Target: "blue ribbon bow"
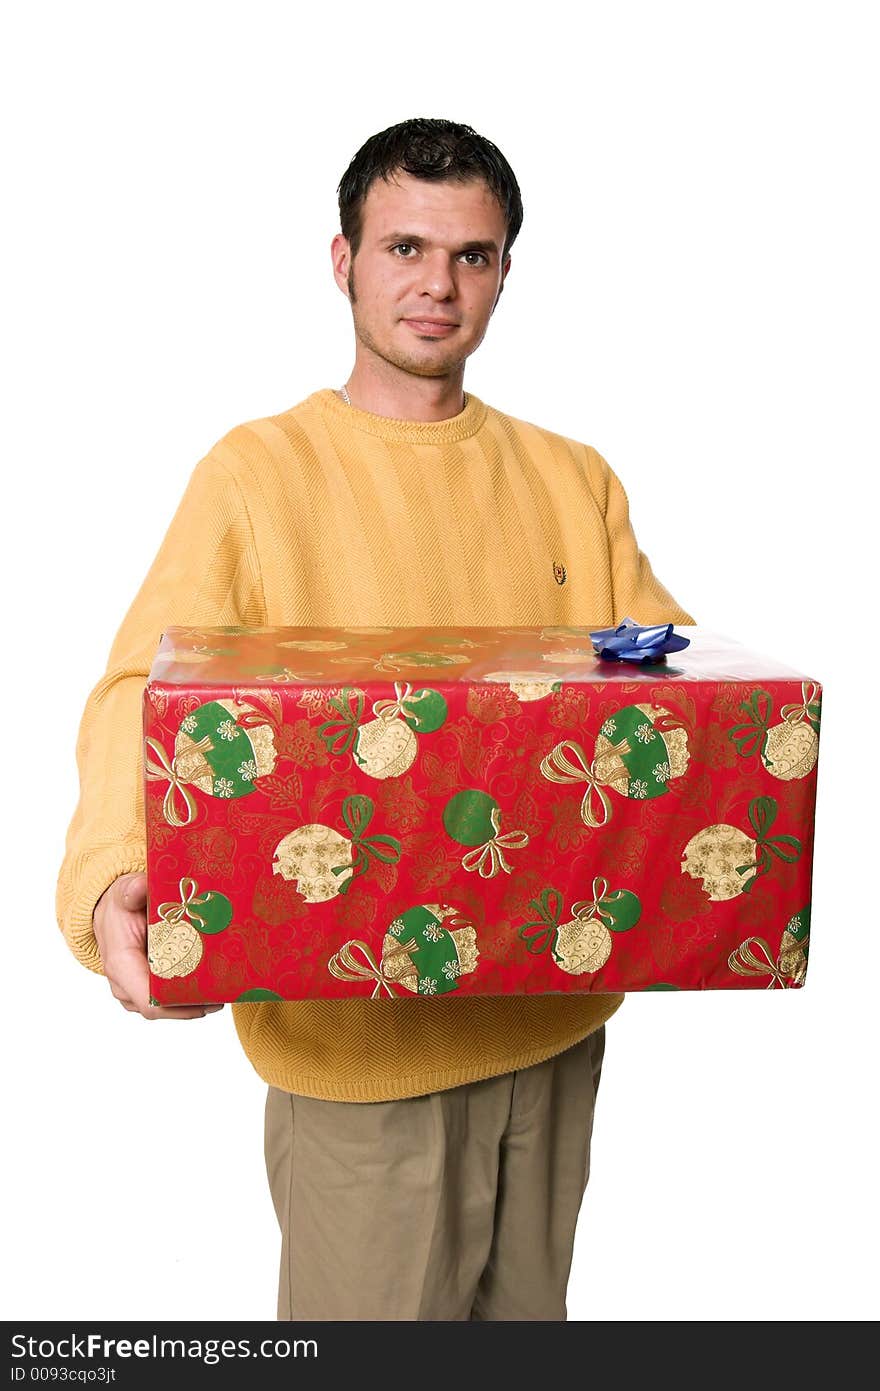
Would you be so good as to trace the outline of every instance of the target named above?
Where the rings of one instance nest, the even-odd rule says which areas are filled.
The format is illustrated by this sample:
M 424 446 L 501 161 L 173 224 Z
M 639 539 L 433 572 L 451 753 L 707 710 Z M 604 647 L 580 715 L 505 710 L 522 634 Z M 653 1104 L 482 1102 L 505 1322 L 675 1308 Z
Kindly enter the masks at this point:
M 590 636 L 596 652 L 601 659 L 610 661 L 649 662 L 657 661 L 668 653 L 679 651 L 690 645 L 690 639 L 674 633 L 673 623 L 651 626 L 641 626 L 631 618 L 625 618 L 618 627 L 591 631 Z

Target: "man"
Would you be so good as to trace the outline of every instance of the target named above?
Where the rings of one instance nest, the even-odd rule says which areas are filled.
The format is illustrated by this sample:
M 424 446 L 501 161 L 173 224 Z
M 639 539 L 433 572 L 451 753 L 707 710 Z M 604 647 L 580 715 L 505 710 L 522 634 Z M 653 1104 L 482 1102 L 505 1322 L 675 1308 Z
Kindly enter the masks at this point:
M 355 365 L 342 389 L 322 388 L 291 409 L 234 428 L 197 464 L 160 550 L 115 639 L 105 675 L 88 698 L 78 745 L 81 793 L 58 886 L 58 920 L 76 956 L 106 978 L 123 1007 L 151 1020 L 200 1017 L 220 1007 L 150 1007 L 146 955 L 145 829 L 140 765 L 140 702 L 161 630 L 175 624 L 354 626 L 486 625 L 611 626 L 629 614 L 641 623 L 694 622 L 659 582 L 633 536 L 624 488 L 596 450 L 494 410 L 463 390 L 464 362 L 480 343 L 504 286 L 523 212 L 516 178 L 499 149 L 464 125 L 419 118 L 374 135 L 356 154 L 339 187 L 341 230 L 331 244 L 334 277 L 352 305 Z M 283 1235 L 278 1317 L 332 1319 L 563 1319 L 576 1223 L 588 1176 L 594 1100 L 602 1066 L 606 1020 L 622 1003 L 622 995 L 324 1000 L 235 1004 L 233 1017 L 242 1045 L 268 1090 L 265 1137 L 267 1172 Z

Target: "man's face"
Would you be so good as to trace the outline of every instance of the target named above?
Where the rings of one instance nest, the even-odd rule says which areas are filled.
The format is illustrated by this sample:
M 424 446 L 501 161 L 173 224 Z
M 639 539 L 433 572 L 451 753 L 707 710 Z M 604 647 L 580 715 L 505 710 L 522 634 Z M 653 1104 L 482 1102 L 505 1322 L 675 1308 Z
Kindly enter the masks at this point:
M 498 201 L 482 181 L 429 182 L 398 172 L 390 183 L 378 178 L 369 189 L 362 209 L 362 241 L 352 262 L 348 241 L 339 234 L 333 241 L 334 272 L 340 286 L 349 292 L 356 335 L 362 348 L 402 370 L 419 376 L 440 377 L 456 372 L 483 339 L 511 260 L 502 265 L 500 258 L 506 232 L 506 217 Z

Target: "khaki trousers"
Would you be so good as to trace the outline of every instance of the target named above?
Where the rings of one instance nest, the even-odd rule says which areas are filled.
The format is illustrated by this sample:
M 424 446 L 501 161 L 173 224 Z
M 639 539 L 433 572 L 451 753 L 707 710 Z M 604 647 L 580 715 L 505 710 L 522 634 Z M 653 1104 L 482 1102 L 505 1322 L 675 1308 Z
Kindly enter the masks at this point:
M 278 1318 L 310 1320 L 564 1320 L 576 1223 L 589 1174 L 594 1107 L 605 1046 L 605 1026 L 556 1056 L 527 1068 L 421 1096 L 382 1102 L 323 1101 L 269 1087 L 265 1117 L 265 1155 L 271 1195 L 282 1232 Z

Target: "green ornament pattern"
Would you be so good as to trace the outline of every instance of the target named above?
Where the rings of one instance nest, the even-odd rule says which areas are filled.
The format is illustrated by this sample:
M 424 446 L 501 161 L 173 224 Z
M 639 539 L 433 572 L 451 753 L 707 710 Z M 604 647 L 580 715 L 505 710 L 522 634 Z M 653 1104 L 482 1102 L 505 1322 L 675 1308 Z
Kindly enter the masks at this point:
M 145 738 L 145 773 L 148 781 L 162 781 L 168 784 L 163 805 L 163 813 L 168 824 L 180 827 L 196 819 L 197 809 L 190 785 L 209 795 L 225 799 L 236 799 L 254 791 L 256 779 L 273 772 L 276 759 L 273 727 L 262 713 L 249 704 L 225 699 L 204 702 L 181 720 L 175 740 L 174 756 L 170 761 L 161 745 L 153 738 Z
M 197 746 L 202 748 L 205 760 L 210 770 L 211 794 L 223 798 L 238 798 L 253 791 L 254 781 L 258 775 L 256 752 L 247 730 L 238 725 L 225 704 L 217 700 L 202 705 L 182 720 L 180 730 Z
M 524 848 L 529 842 L 529 834 L 521 830 L 501 833 L 502 813 L 498 802 L 482 789 L 465 789 L 453 795 L 443 808 L 442 821 L 447 834 L 459 844 L 474 847 L 461 861 L 463 868 L 470 872 L 476 871 L 484 878 L 494 877 L 498 872 L 511 873 L 511 865 L 507 862 L 505 851 Z
M 540 772 L 547 780 L 564 785 L 585 783 L 580 810 L 582 822 L 592 829 L 607 824 L 613 809 L 607 787 L 631 799 L 646 800 L 661 796 L 668 790 L 669 782 L 687 772 L 689 754 L 686 731 L 663 706 L 642 704 L 622 707 L 604 721 L 597 736 L 593 761 L 589 761 L 581 744 L 573 740 L 561 740 L 540 762 Z
M 379 998 L 383 992 L 390 998 L 397 998 L 400 988 L 424 996 L 444 994 L 456 989 L 461 976 L 476 971 L 479 956 L 475 928 L 454 907 L 431 904 L 415 906 L 406 910 L 390 923 L 384 935 L 381 963 L 377 963 L 368 944 L 355 938 L 347 942 L 328 960 L 328 971 L 340 980 L 356 983 L 374 981 L 372 999 Z
M 478 789 L 469 789 L 457 793 L 447 802 L 442 814 L 443 824 L 448 834 L 461 845 L 478 846 L 489 840 L 493 833 L 491 813 L 498 808 L 498 803 L 488 794 Z
M 383 949 L 383 968 L 387 978 L 400 983 L 414 993 L 425 995 L 445 994 L 455 989 L 462 974 L 475 970 L 478 955 L 474 928 L 469 925 L 452 930 L 444 921 L 444 911 L 437 905 L 419 905 L 406 910 L 391 922 L 388 928 Z
M 686 771 L 688 756 L 686 731 L 679 726 L 669 726 L 670 712 L 662 707 L 647 705 L 632 705 L 621 708 L 604 721 L 597 738 L 595 756 L 603 781 L 623 795 L 636 800 L 649 800 L 667 793 L 669 782 Z

